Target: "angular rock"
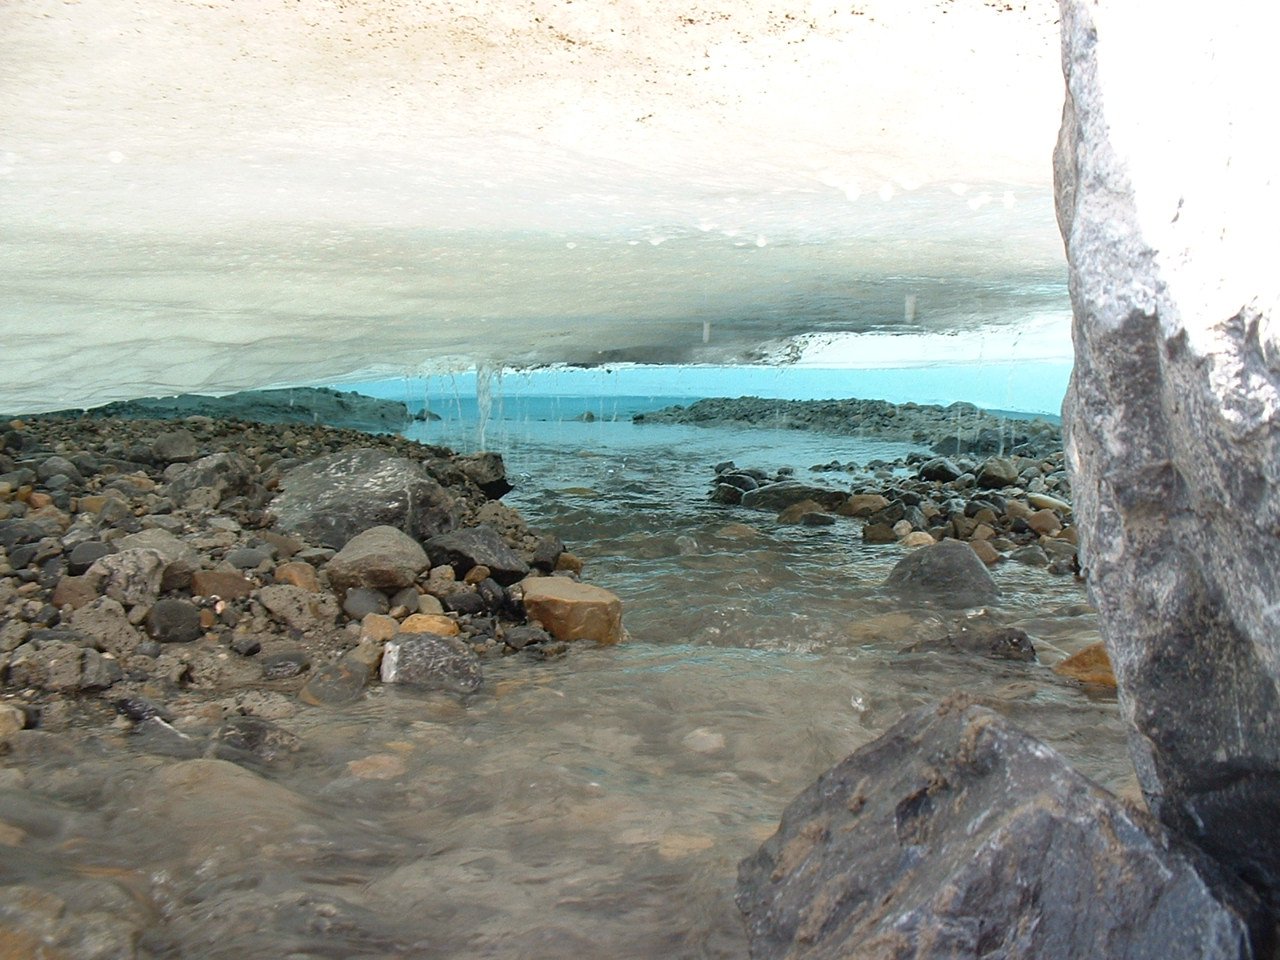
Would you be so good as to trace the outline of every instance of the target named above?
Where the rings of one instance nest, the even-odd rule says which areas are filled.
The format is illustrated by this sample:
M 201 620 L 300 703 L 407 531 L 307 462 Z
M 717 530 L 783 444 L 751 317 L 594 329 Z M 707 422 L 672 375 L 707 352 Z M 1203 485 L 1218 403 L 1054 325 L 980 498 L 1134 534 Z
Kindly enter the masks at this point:
M 999 589 L 983 563 L 968 544 L 956 540 L 946 539 L 912 552 L 897 563 L 885 581 L 886 588 L 906 598 L 928 600 L 945 607 L 956 608 L 975 606 L 995 602 L 999 596 Z
M 247 493 L 252 485 L 253 465 L 241 455 L 232 453 L 217 453 L 186 464 L 172 464 L 165 472 L 165 493 L 175 505 L 191 508 L 213 509 L 224 499 Z
M 91 566 L 86 576 L 96 580 L 103 594 L 127 606 L 149 605 L 160 592 L 164 572 L 168 564 L 157 551 L 149 549 L 132 549 L 102 557 Z
M 147 632 L 150 637 L 160 643 L 186 643 L 199 638 L 204 633 L 200 617 L 200 609 L 189 601 L 178 598 L 162 598 L 155 603 L 148 612 L 145 620 Z
M 994 457 L 986 460 L 979 468 L 976 477 L 977 485 L 984 488 L 997 489 L 1017 485 L 1019 481 L 1018 471 L 1013 461 L 1003 457 Z
M 100 649 L 109 652 L 118 658 L 126 657 L 134 652 L 143 638 L 130 622 L 124 607 L 113 598 L 99 598 L 76 610 L 65 622 L 70 628 L 87 637 Z
M 483 525 L 455 531 L 426 541 L 426 548 L 433 566 L 451 565 L 458 576 L 464 576 L 473 566 L 482 565 L 488 568 L 493 579 L 504 586 L 512 584 L 529 574 L 529 567 L 519 555 L 513 551 L 493 528 Z
M 919 467 L 919 475 L 921 479 L 931 481 L 950 482 L 961 476 L 965 472 L 948 458 L 938 457 L 927 461 Z
M 524 605 L 530 619 L 537 622 L 556 639 L 565 642 L 585 639 L 604 644 L 615 644 L 623 639 L 621 599 L 608 590 L 562 577 L 530 577 L 520 584 Z
M 264 587 L 257 591 L 256 598 L 274 619 L 304 633 L 332 627 L 338 614 L 338 604 L 332 596 L 285 584 L 277 584 Z
M 340 593 L 359 587 L 366 587 L 385 592 L 393 592 L 413 584 L 417 576 L 429 566 L 427 553 L 417 541 L 396 527 L 380 525 L 363 531 L 349 540 L 331 560 L 326 568 L 331 586 Z
M 315 569 L 311 564 L 301 561 L 292 561 L 278 565 L 274 572 L 274 578 L 278 583 L 291 585 L 315 592 L 320 589 L 319 579 Z
M 419 688 L 445 690 L 461 693 L 472 693 L 482 685 L 482 673 L 478 657 L 464 641 L 451 637 L 443 637 L 430 634 L 400 634 L 385 645 L 380 669 L 383 683 L 409 684 Z
M 199 453 L 194 435 L 185 429 L 162 432 L 151 444 L 151 453 L 156 462 L 165 464 L 179 462 L 186 463 L 196 459 Z
M 1096 4 L 1072 0 L 1062 3 L 1063 56 L 1068 95 L 1054 163 L 1058 217 L 1068 256 L 1076 360 L 1063 415 L 1074 503 L 1089 588 L 1112 660 L 1138 778 L 1152 813 L 1266 891 L 1280 912 L 1280 675 L 1280 354 L 1275 265 L 1259 253 L 1273 236 L 1279 186 L 1266 162 L 1275 135 L 1265 110 L 1234 110 L 1271 79 L 1264 52 L 1271 36 L 1246 17 L 1205 34 L 1193 60 L 1166 57 L 1171 37 L 1201 36 L 1206 12 L 1182 7 L 1137 25 L 1095 16 Z M 1170 92 L 1214 90 L 1212 97 Z
M 288 471 L 280 479 L 281 492 L 269 505 L 279 527 L 338 550 L 357 534 L 377 525 L 393 526 L 420 542 L 456 527 L 460 511 L 452 496 L 419 464 L 372 449 L 357 449 L 323 457 Z
M 454 461 L 468 478 L 479 487 L 490 500 L 497 500 L 514 488 L 507 480 L 502 455 L 492 452 L 479 452 L 472 454 L 455 456 Z
M 1053 666 L 1054 672 L 1085 684 L 1114 689 L 1117 685 L 1111 662 L 1104 645 L 1100 642 L 1088 646 Z
M 878 738 L 829 770 L 787 807 L 777 833 L 740 865 L 736 900 L 747 921 L 752 960 L 838 960 L 849 956 L 874 960 L 1010 957 L 1037 960 L 1094 957 L 1159 958 L 1163 960 L 1242 960 L 1263 937 L 1257 899 L 1234 879 L 1188 845 L 1179 843 L 1074 771 L 1055 751 L 1013 728 L 991 711 L 955 700 L 909 714 Z
M 365 587 L 354 587 L 347 590 L 343 598 L 342 611 L 355 620 L 362 620 L 370 614 L 387 614 L 390 608 L 389 602 L 386 594 L 380 591 Z

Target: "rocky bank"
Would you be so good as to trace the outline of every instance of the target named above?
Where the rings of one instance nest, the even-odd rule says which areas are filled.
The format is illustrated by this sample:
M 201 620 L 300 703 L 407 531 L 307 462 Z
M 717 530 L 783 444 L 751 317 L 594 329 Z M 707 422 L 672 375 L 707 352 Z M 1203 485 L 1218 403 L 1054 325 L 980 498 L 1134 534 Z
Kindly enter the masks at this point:
M 480 687 L 485 658 L 515 655 L 556 657 L 575 639 L 615 643 L 622 637 L 620 605 L 611 593 L 576 581 L 581 565 L 554 534 L 536 531 L 497 498 L 510 489 L 499 455 L 464 455 L 398 438 L 319 426 L 279 425 L 188 416 L 178 422 L 96 417 L 49 416 L 10 421 L 0 433 L 0 738 L 25 729 L 126 721 L 144 748 L 177 755 L 261 759 L 288 749 L 293 737 L 274 722 L 294 711 L 350 702 L 377 681 L 466 694 Z

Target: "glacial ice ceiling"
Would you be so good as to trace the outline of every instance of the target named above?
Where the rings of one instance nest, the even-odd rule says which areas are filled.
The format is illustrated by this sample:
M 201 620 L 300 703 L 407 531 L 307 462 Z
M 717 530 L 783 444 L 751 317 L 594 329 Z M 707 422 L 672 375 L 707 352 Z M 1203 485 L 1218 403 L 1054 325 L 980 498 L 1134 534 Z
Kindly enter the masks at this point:
M 0 243 L 0 410 L 19 412 L 185 390 L 217 391 L 464 368 L 480 363 L 731 362 L 804 358 L 807 334 L 984 332 L 987 344 L 1042 338 L 1046 355 L 1068 354 L 1065 267 L 1052 209 L 1050 158 L 1062 102 L 1055 4 L 964 0 L 714 0 L 207 0 L 9 0 L 0 7 Z

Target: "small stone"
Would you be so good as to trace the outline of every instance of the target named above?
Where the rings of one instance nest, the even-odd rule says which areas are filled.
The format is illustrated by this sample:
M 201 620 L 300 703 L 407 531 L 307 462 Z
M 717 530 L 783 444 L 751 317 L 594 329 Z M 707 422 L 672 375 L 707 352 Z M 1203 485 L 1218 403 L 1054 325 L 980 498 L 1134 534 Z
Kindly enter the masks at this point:
M 699 753 L 706 754 L 714 753 L 724 749 L 726 742 L 724 735 L 706 728 L 697 728 L 683 737 L 681 743 L 689 749 Z
M 1088 646 L 1054 666 L 1054 672 L 1086 684 L 1114 690 L 1117 686 L 1111 662 L 1104 645 L 1099 641 Z
M 111 548 L 107 543 L 96 541 L 86 541 L 76 545 L 67 557 L 69 573 L 75 576 L 85 574 L 95 562 L 111 552 Z
M 976 539 L 969 542 L 969 545 L 972 550 L 985 565 L 992 566 L 1003 560 L 1002 556 L 991 544 L 987 539 Z
M 506 630 L 503 638 L 506 645 L 515 650 L 521 650 L 532 645 L 545 643 L 551 639 L 551 635 L 536 625 L 531 624 L 512 627 Z
M 160 592 L 161 580 L 167 563 L 157 551 L 149 549 L 132 549 L 102 557 L 93 564 L 87 575 L 98 580 L 101 592 L 127 606 L 136 606 L 150 604 Z
M 901 546 L 909 548 L 915 548 L 928 546 L 932 546 L 936 541 L 930 533 L 923 531 L 914 531 L 906 535 L 899 541 Z
M 463 578 L 463 582 L 474 586 L 485 580 L 490 578 L 491 572 L 489 568 L 483 564 L 478 564 L 467 571 Z
M 1029 566 L 1042 567 L 1048 566 L 1049 558 L 1043 548 L 1036 544 L 1030 544 L 1013 550 L 1009 555 L 1010 560 Z
M 191 591 L 194 596 L 211 597 L 218 597 L 225 600 L 232 600 L 248 597 L 255 588 L 254 583 L 238 573 L 223 571 L 198 570 L 191 576 Z
M 359 620 L 370 614 L 386 614 L 390 608 L 387 596 L 381 591 L 366 587 L 352 587 L 346 591 L 342 606 L 343 611 L 352 619 Z
M 152 443 L 151 452 L 156 462 L 164 464 L 179 462 L 186 463 L 196 459 L 198 454 L 195 436 L 188 430 L 180 429 L 160 434 Z
M 1019 478 L 1017 469 L 1013 461 L 1007 458 L 999 457 L 993 457 L 984 462 L 979 469 L 976 476 L 978 486 L 983 488 L 996 489 L 1017 485 Z
M 442 614 L 435 615 L 418 613 L 408 617 L 399 625 L 400 633 L 429 633 L 441 636 L 453 636 L 461 632 L 456 621 Z
M 52 594 L 50 602 L 56 607 L 61 608 L 65 606 L 69 606 L 74 609 L 78 609 L 94 601 L 98 596 L 97 586 L 93 579 L 85 576 L 65 576 L 60 578 Z
M 306 652 L 298 650 L 277 653 L 262 657 L 261 661 L 264 679 L 269 680 L 277 680 L 286 679 L 298 676 L 310 667 L 310 657 Z
M 316 570 L 311 564 L 300 561 L 292 561 L 277 566 L 273 575 L 277 583 L 292 585 L 311 592 L 318 592 L 321 588 Z
M 452 593 L 446 596 L 442 601 L 446 610 L 461 615 L 476 615 L 485 612 L 486 608 L 485 599 L 475 592 L 468 591 Z
M 360 635 L 362 639 L 368 639 L 379 642 L 384 642 L 392 638 L 400 629 L 400 624 L 393 618 L 384 614 L 371 613 L 362 618 Z
M 261 642 L 254 637 L 250 636 L 240 636 L 233 639 L 230 645 L 231 649 L 238 654 L 245 657 L 257 655 L 262 649 Z
M 904 519 L 894 523 L 891 529 L 895 537 L 900 540 L 904 538 L 914 530 L 911 522 Z
M 10 704 L 0 704 L 0 740 L 18 731 L 25 729 L 27 720 L 25 711 Z
M 340 592 L 356 587 L 364 587 L 394 592 L 411 585 L 419 574 L 428 567 L 427 554 L 419 543 L 401 530 L 390 526 L 375 526 L 352 537 L 329 562 L 327 570 L 331 586 Z
M 1035 512 L 1026 521 L 1029 527 L 1038 534 L 1051 537 L 1055 536 L 1062 530 L 1060 518 L 1052 509 L 1045 508 Z
M 352 775 L 360 779 L 373 780 L 389 780 L 403 775 L 407 769 L 405 762 L 402 758 L 393 754 L 375 754 L 360 759 L 348 761 L 347 766 Z
M 264 547 L 239 547 L 228 552 L 225 557 L 225 562 L 236 569 L 253 570 L 273 559 L 271 551 Z
M 159 600 L 152 606 L 145 619 L 147 633 L 154 640 L 161 643 L 183 643 L 192 641 L 200 637 L 203 631 L 200 621 L 200 609 L 189 601 L 178 598 L 164 598 Z
M 583 561 L 576 555 L 568 551 L 564 551 L 557 559 L 555 568 L 555 572 L 562 572 L 576 575 L 580 575 L 583 569 Z
M 1046 509 L 1054 511 L 1064 515 L 1070 514 L 1072 510 L 1071 504 L 1061 499 L 1042 493 L 1029 493 L 1026 498 L 1029 505 L 1037 510 Z
M 352 702 L 361 696 L 370 674 L 370 667 L 349 656 L 314 671 L 298 694 L 300 701 L 313 706 L 332 706 Z
M 874 544 L 886 544 L 896 542 L 898 538 L 890 524 L 884 523 L 868 523 L 863 526 L 862 533 L 862 538 L 865 543 Z

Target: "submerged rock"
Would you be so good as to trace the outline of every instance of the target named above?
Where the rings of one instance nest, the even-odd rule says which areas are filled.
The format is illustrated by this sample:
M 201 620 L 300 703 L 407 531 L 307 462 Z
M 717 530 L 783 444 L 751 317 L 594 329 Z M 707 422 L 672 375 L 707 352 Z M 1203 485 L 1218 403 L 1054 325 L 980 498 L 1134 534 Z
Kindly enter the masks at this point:
M 960 699 L 909 714 L 880 737 L 829 770 L 787 807 L 777 833 L 740 865 L 736 900 L 747 921 L 752 960 L 877 960 L 1006 957 L 1047 960 L 1084 957 L 1236 960 L 1251 956 L 1251 941 L 1262 939 L 1257 898 L 1195 849 L 1179 843 L 1068 766 L 1054 750 L 1009 726 L 997 714 Z
M 927 600 L 951 608 L 975 606 L 995 602 L 1000 591 L 981 560 L 968 544 L 947 538 L 931 546 L 925 546 L 907 555 L 895 565 L 884 584 L 888 589 L 906 598 Z
M 483 679 L 479 659 L 466 643 L 456 638 L 424 633 L 400 634 L 385 645 L 379 672 L 384 683 L 404 684 L 427 690 L 444 690 L 460 693 L 471 693 L 480 688 Z
M 1267 163 L 1274 131 L 1265 111 L 1231 109 L 1270 82 L 1263 43 L 1250 17 L 1221 24 L 1203 9 L 1182 6 L 1127 24 L 1122 6 L 1095 20 L 1096 3 L 1068 0 L 1062 4 L 1067 99 L 1055 162 L 1057 212 L 1069 259 L 1076 357 L 1064 414 L 1083 564 L 1113 662 L 1137 773 L 1149 806 L 1161 820 L 1264 889 L 1280 913 L 1280 611 L 1280 352 L 1275 265 L 1259 254 L 1274 235 L 1278 187 Z M 1168 55 L 1170 38 L 1196 35 L 1211 21 L 1207 53 L 1190 61 Z M 1180 96 L 1169 91 L 1213 90 L 1211 96 Z

